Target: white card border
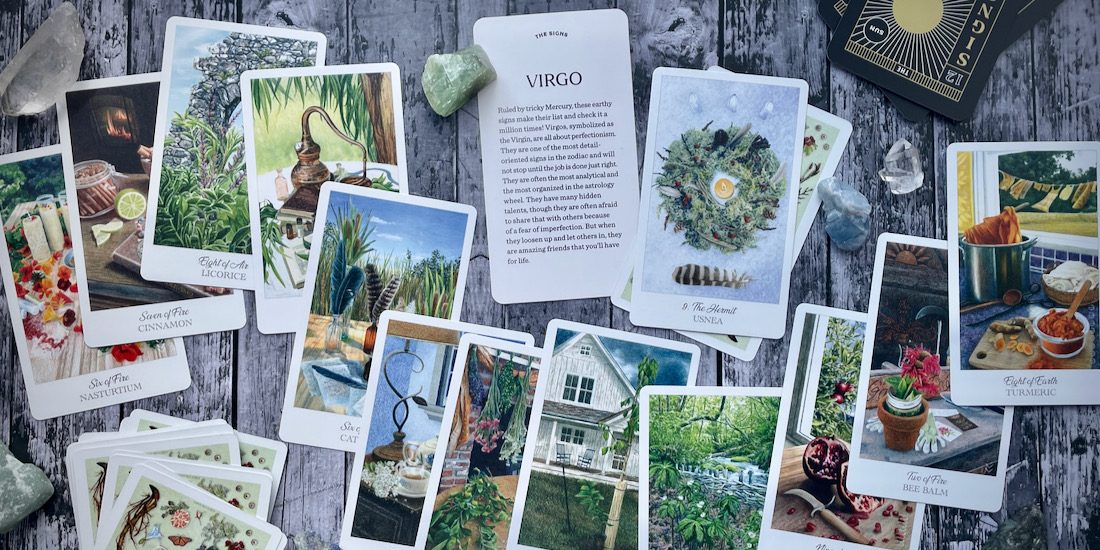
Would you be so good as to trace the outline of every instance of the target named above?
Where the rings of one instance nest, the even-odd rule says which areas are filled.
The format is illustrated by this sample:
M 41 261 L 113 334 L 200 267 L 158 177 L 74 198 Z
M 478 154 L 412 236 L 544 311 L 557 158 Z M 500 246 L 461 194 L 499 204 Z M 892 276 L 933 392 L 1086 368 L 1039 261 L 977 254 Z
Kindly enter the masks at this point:
M 387 339 L 389 322 L 393 320 L 459 331 L 464 335 L 468 334 L 487 337 L 495 344 L 518 341 L 522 345 L 531 348 L 535 345 L 533 336 L 527 333 L 494 327 L 401 312 L 387 311 L 381 315 L 376 340 L 382 346 Z M 368 450 L 363 444 L 357 447 L 352 464 L 352 481 L 349 485 L 343 513 L 339 542 L 344 550 L 368 550 L 379 548 L 395 550 L 405 550 L 415 547 L 394 543 L 357 537 L 351 535 L 362 484 L 359 479 Z M 373 408 L 380 382 L 380 376 L 375 374 L 381 369 L 372 356 L 367 388 L 364 401 L 368 408 L 361 418 L 360 432 L 365 437 L 375 412 Z M 437 442 L 446 439 L 446 423 L 441 421 L 441 430 L 437 437 Z M 455 350 L 460 353 L 461 339 Z M 457 352 L 455 366 L 460 365 Z
M 242 73 L 240 78 L 242 115 L 244 126 L 244 145 L 251 225 L 252 243 L 261 243 L 259 220 L 259 186 L 256 171 L 254 132 L 254 118 L 251 91 L 252 81 L 261 79 L 360 74 L 390 73 L 393 98 L 394 126 L 398 165 L 397 172 L 398 194 L 408 194 L 409 184 L 400 71 L 394 62 L 364 64 L 257 70 L 249 70 Z M 265 297 L 262 249 L 254 245 L 252 257 L 253 278 L 255 285 L 256 319 L 258 331 L 267 335 L 294 332 L 294 321 L 292 313 L 308 306 L 309 298 L 304 293 L 296 297 L 270 298 Z
M 281 441 L 241 432 L 234 429 L 239 442 L 253 446 L 275 450 L 275 457 L 271 465 L 270 473 L 273 479 L 269 509 L 274 509 L 277 496 L 284 473 L 288 452 L 287 445 Z M 142 420 L 164 424 L 169 427 L 187 427 L 197 423 L 194 421 L 155 412 L 140 408 L 132 409 L 130 414 L 120 422 L 119 433 L 146 433 L 130 423 Z M 160 431 L 168 428 L 159 428 Z
M 680 313 L 692 302 L 705 301 L 726 308 L 735 308 L 734 314 L 714 314 L 726 321 L 723 332 L 773 339 L 783 338 L 786 327 L 786 317 L 790 288 L 790 270 L 782 269 L 779 299 L 776 304 L 647 292 L 639 284 L 632 293 L 631 323 L 640 326 L 701 331 L 713 331 L 714 327 L 692 321 L 690 312 Z M 800 160 L 809 85 L 803 80 L 696 70 L 659 67 L 653 74 L 647 136 L 655 135 L 657 119 L 653 112 L 660 106 L 661 84 L 666 76 L 798 88 L 800 95 L 794 149 L 795 157 Z M 798 185 L 798 171 L 791 167 L 788 174 L 787 193 L 788 212 L 785 227 L 784 266 L 792 264 Z M 643 281 L 645 273 L 644 250 L 649 235 L 645 227 L 653 193 L 645 189 L 651 178 L 643 177 L 643 190 L 639 212 L 637 239 L 639 253 L 634 259 L 635 278 Z M 649 167 L 655 166 L 655 145 L 647 139 L 643 175 Z
M 887 497 L 903 500 L 917 500 L 929 504 L 991 512 L 999 510 L 1003 502 L 1013 415 L 1013 407 L 1005 407 L 999 447 L 997 473 L 993 476 L 892 463 L 861 458 L 861 444 L 867 412 L 866 403 L 877 321 L 881 283 L 887 242 L 909 244 L 946 250 L 950 259 L 950 249 L 946 241 L 883 232 L 878 238 L 868 312 L 864 350 L 861 366 L 855 413 L 848 481 L 849 489 L 856 493 Z M 903 491 L 907 474 L 914 474 L 924 479 L 924 484 L 936 479 L 930 476 L 937 476 L 955 496 L 946 497 Z M 949 349 L 957 347 L 957 339 L 950 338 Z
M 542 381 L 548 361 L 548 356 L 543 349 L 505 342 L 472 334 L 465 334 L 460 341 L 456 364 L 464 366 L 460 369 L 454 369 L 450 383 L 450 387 L 458 388 L 466 373 L 470 346 L 475 345 L 482 345 L 501 351 L 538 358 L 539 362 L 538 371 L 539 379 L 532 402 L 522 460 L 526 462 L 533 441 L 537 440 L 537 428 L 532 434 L 531 423 L 541 416 L 545 385 Z M 426 548 L 432 515 L 434 510 L 445 459 L 437 456 L 432 469 L 416 539 L 415 548 Z M 458 392 L 452 392 L 448 397 L 447 404 L 443 416 L 443 424 L 437 449 L 443 449 L 445 454 L 449 444 L 449 431 L 448 420 L 453 419 L 457 411 Z M 506 522 L 509 526 L 508 548 L 513 548 L 511 527 L 521 510 L 518 497 L 513 503 L 512 509 Z M 517 486 L 517 494 L 522 486 Z
M 359 446 L 358 441 L 348 442 L 341 441 L 341 427 L 345 425 L 356 430 L 360 427 L 361 418 L 295 407 L 294 402 L 298 377 L 300 373 L 309 313 L 315 286 L 315 278 L 322 246 L 312 246 L 310 252 L 306 282 L 302 295 L 310 297 L 310 301 L 304 309 L 294 314 L 296 320 L 294 343 L 284 396 L 279 432 L 279 438 L 283 441 L 350 452 L 355 452 Z M 471 249 L 477 212 L 472 206 L 411 195 L 406 195 L 337 183 L 329 182 L 322 185 L 315 228 L 321 232 L 326 225 L 330 198 L 333 193 L 338 193 L 369 198 L 375 200 L 396 202 L 467 215 L 463 248 L 460 256 L 455 296 L 451 309 L 451 319 L 456 321 L 460 318 L 471 257 Z M 328 434 L 336 433 L 335 439 Z
M 1004 405 L 1027 406 L 1066 405 L 1100 405 L 1100 394 L 1094 390 L 1100 386 L 1100 369 L 1077 370 L 1067 369 L 1037 372 L 1026 370 L 962 370 L 960 346 L 952 346 L 950 350 L 952 385 L 952 399 L 961 405 Z M 1100 160 L 1100 142 L 1088 141 L 1054 141 L 1050 142 L 963 142 L 950 144 L 946 153 L 947 181 L 947 218 L 950 336 L 952 342 L 960 342 L 961 292 L 959 284 L 960 266 L 958 236 L 958 182 L 957 161 L 959 152 L 978 153 L 992 151 L 1041 151 L 1094 148 Z M 1013 383 L 1018 383 L 1024 389 L 1053 389 L 1058 393 L 1054 396 L 1019 396 L 1009 395 Z M 1049 381 L 1050 377 L 1057 380 L 1052 384 L 1038 384 Z M 1091 327 L 1094 333 L 1099 327 Z M 1037 246 L 1043 244 L 1041 238 Z
M 190 475 L 200 476 L 219 471 L 225 475 L 220 480 L 237 479 L 260 484 L 260 493 L 257 498 L 257 517 L 262 520 L 267 520 L 271 510 L 272 477 L 268 472 L 257 469 L 169 458 L 132 451 L 120 451 L 111 454 L 108 459 L 107 473 L 105 477 L 103 499 L 103 508 L 114 512 L 114 495 L 118 480 L 119 468 L 125 466 L 135 467 L 139 464 L 147 464 L 159 466 L 178 476 Z M 96 533 L 100 533 L 105 526 L 104 521 L 108 514 L 101 514 Z
M 186 27 L 210 29 L 270 37 L 286 38 L 317 43 L 317 54 L 313 66 L 324 66 L 327 50 L 327 38 L 323 33 L 289 28 L 273 27 L 172 16 L 167 22 L 162 55 L 164 71 L 159 100 L 152 160 L 146 222 L 146 232 L 150 237 L 143 242 L 142 276 L 148 280 L 184 283 L 250 290 L 255 290 L 254 266 L 246 268 L 238 273 L 244 278 L 237 280 L 226 280 L 201 275 L 200 258 L 205 257 L 236 262 L 252 260 L 252 254 L 227 253 L 154 244 L 165 140 L 167 136 L 169 121 L 168 107 L 172 80 L 171 68 L 174 61 L 175 36 L 178 27 Z M 255 225 L 256 220 L 250 220 L 250 225 Z M 257 243 L 252 243 L 253 251 Z
M 280 550 L 286 546 L 287 538 L 279 529 L 260 518 L 253 517 L 190 484 L 184 480 L 147 465 L 140 464 L 134 467 L 119 495 L 119 505 L 114 507 L 106 525 L 117 525 L 126 509 L 120 504 L 129 502 L 137 488 L 140 479 L 147 478 L 154 480 L 212 508 L 240 523 L 271 534 L 269 543 L 260 550 Z M 98 537 L 94 550 L 109 550 L 112 541 Z
M 83 462 L 91 456 L 102 456 L 107 457 L 116 450 L 133 449 L 152 443 L 172 443 L 158 449 L 167 449 L 208 444 L 214 439 L 219 439 L 229 434 L 217 429 L 210 431 L 211 426 L 201 426 L 197 431 L 193 430 L 182 436 L 177 432 L 166 438 L 162 437 L 158 438 L 145 437 L 137 439 L 123 437 L 72 443 L 67 447 L 65 456 L 67 479 L 80 548 L 91 548 L 94 542 L 91 531 L 92 525 L 90 506 L 87 491 L 87 477 Z M 236 454 L 231 453 L 231 464 L 239 465 L 239 447 L 235 437 L 230 437 L 225 440 L 229 445 L 231 450 L 237 448 Z M 107 449 L 106 454 L 92 453 L 101 449 Z M 196 445 L 186 445 L 190 440 L 195 440 Z M 101 516 L 105 509 L 101 509 Z

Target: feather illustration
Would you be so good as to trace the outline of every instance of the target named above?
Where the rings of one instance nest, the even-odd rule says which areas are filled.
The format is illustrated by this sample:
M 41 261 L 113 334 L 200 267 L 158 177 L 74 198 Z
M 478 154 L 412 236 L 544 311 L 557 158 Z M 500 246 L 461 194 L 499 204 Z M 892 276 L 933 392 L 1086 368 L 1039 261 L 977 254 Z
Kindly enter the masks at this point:
M 378 297 L 372 308 L 371 317 L 374 322 L 377 322 L 382 312 L 389 308 L 392 303 L 400 284 L 400 278 L 394 277 L 389 282 Z
M 720 286 L 730 288 L 742 288 L 752 280 L 747 274 L 739 274 L 732 270 L 694 264 L 685 264 L 675 268 L 673 272 L 673 280 L 679 284 L 695 286 Z
M 116 540 L 116 550 L 124 550 L 127 538 L 136 545 L 138 541 L 136 535 L 144 531 L 148 526 L 151 513 L 157 506 L 160 496 L 160 491 L 154 486 L 149 484 L 150 493 L 140 500 L 131 505 L 127 510 L 123 527 Z
M 374 306 L 383 290 L 383 285 L 380 274 L 374 264 L 368 263 L 365 268 L 366 280 L 365 282 L 366 286 L 368 299 L 367 304 L 368 312 L 373 310 Z
M 91 489 L 91 495 L 95 509 L 97 515 L 101 513 L 102 501 L 105 483 L 106 472 L 107 468 L 107 463 L 103 462 L 97 462 L 96 465 L 99 470 L 97 474 L 96 479 Z

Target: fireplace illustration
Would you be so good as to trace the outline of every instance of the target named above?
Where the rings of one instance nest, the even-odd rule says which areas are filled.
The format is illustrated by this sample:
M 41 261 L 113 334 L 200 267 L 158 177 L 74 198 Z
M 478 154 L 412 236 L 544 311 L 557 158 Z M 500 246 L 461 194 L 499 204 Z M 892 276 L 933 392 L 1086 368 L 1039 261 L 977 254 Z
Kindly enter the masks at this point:
M 99 95 L 92 98 L 91 107 L 88 112 L 92 118 L 91 125 L 96 131 L 96 136 L 102 145 L 131 148 L 139 142 L 140 129 L 138 117 L 132 100 L 126 97 L 114 95 Z

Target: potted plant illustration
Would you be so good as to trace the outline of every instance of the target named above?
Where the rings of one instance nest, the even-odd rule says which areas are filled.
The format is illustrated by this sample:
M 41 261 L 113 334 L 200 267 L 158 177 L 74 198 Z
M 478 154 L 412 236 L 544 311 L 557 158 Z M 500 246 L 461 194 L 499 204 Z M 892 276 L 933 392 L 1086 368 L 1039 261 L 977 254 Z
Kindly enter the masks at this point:
M 933 378 L 940 373 L 939 355 L 930 353 L 921 346 L 906 348 L 903 353 L 901 374 L 888 377 L 885 381 L 889 387 L 887 394 L 879 401 L 877 414 L 883 425 L 885 444 L 888 448 L 899 451 L 912 451 L 915 447 L 920 430 L 927 420 L 929 413 L 928 397 L 935 397 L 939 395 L 939 389 Z

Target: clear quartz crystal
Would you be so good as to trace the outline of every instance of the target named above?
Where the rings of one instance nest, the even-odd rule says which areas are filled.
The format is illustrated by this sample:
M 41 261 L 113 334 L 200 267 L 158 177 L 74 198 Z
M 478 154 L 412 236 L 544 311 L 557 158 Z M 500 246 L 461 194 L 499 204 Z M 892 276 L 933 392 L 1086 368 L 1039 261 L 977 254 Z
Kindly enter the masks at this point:
M 77 79 L 84 52 L 85 38 L 76 9 L 70 2 L 63 2 L 39 27 L 31 38 L 16 54 L 0 75 L 0 114 L 11 116 L 34 115 L 42 112 L 54 105 L 60 97 Z
M 911 143 L 904 139 L 900 139 L 895 142 L 886 155 L 884 163 L 884 168 L 879 171 L 880 178 L 887 183 L 889 190 L 894 194 L 906 194 L 922 187 L 924 180 L 920 153 Z
M 428 57 L 421 77 L 423 90 L 433 110 L 441 116 L 450 116 L 483 88 L 495 80 L 497 75 L 484 50 L 479 45 L 475 44 L 467 48 L 450 54 L 434 54 Z

